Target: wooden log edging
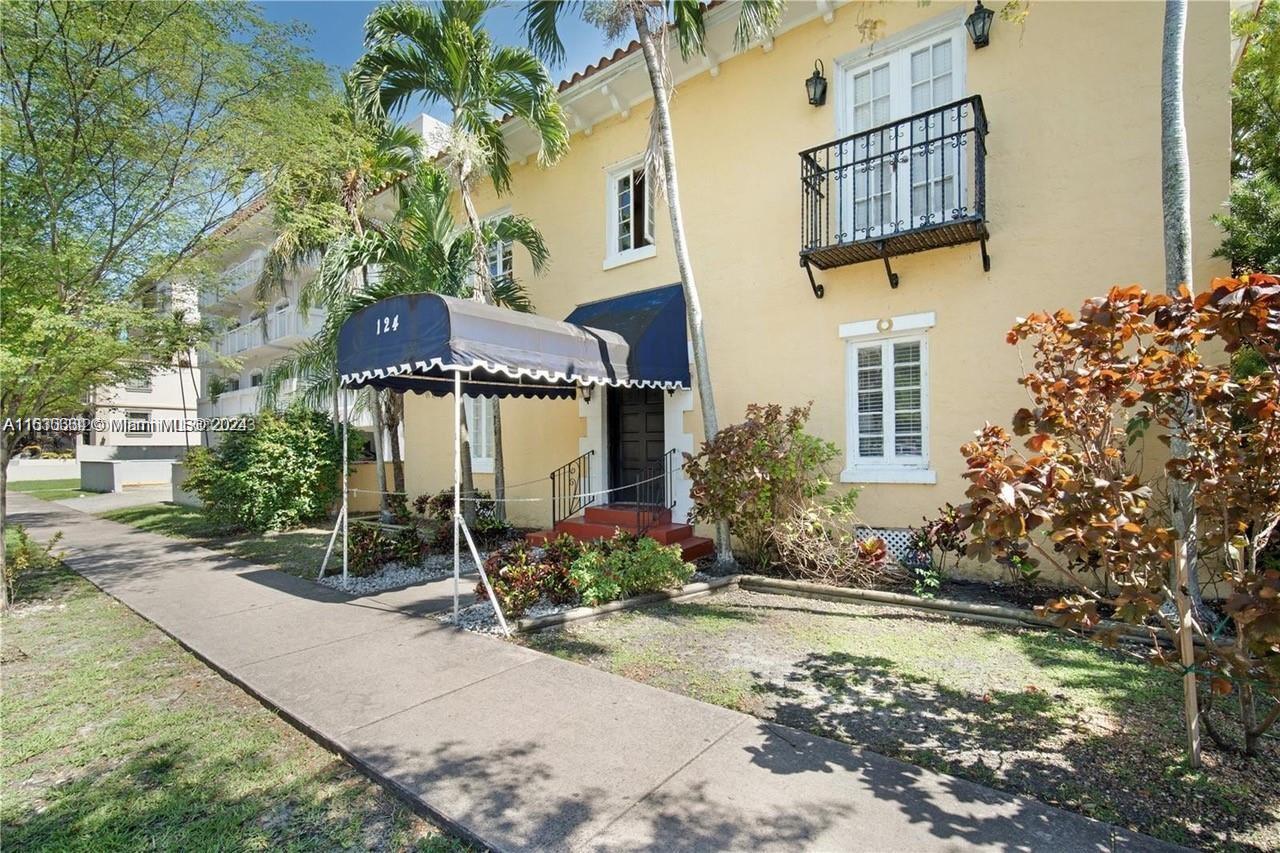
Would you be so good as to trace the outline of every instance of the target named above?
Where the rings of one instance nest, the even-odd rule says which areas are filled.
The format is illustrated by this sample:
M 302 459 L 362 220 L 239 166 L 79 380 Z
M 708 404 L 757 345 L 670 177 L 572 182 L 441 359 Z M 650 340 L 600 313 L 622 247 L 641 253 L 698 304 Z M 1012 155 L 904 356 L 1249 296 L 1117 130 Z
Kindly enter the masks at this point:
M 789 595 L 845 603 L 875 603 L 927 610 L 976 621 L 1062 630 L 1055 622 L 1025 610 L 997 605 L 981 604 L 944 599 L 927 599 L 912 595 L 879 590 L 837 587 L 809 582 L 783 579 L 754 575 L 739 575 L 738 586 L 747 591 Z M 1152 632 L 1137 626 L 1105 620 L 1089 632 L 1106 629 L 1117 629 L 1125 637 L 1150 642 Z M 1161 628 L 1154 632 L 1162 641 L 1173 643 L 1175 639 Z
M 739 576 L 733 575 L 685 585 L 681 588 L 613 601 L 594 607 L 581 607 L 540 617 L 531 617 L 518 620 L 513 627 L 514 633 L 530 633 L 574 623 L 589 621 L 614 613 L 664 603 L 687 601 L 734 588 L 738 585 Z

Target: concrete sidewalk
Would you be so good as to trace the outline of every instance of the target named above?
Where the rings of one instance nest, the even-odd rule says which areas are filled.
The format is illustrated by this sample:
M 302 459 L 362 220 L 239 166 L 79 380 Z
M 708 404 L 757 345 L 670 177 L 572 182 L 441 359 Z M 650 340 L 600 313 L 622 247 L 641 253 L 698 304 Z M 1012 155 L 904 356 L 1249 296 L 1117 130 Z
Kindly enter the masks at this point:
M 684 850 L 1172 850 L 1159 842 L 1040 804 L 650 687 L 498 640 L 454 630 L 422 614 L 450 606 L 451 580 L 357 599 L 291 576 L 13 493 L 9 496 L 13 519 L 41 539 L 61 528 L 67 563 L 315 737 L 455 831 L 497 849 Z

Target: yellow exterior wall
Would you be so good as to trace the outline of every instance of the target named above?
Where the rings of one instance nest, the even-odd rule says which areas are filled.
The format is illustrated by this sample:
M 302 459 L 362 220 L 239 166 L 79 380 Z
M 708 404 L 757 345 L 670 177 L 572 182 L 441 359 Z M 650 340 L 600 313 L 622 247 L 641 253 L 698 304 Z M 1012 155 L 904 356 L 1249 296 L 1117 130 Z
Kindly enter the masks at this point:
M 865 46 L 853 24 L 860 15 L 884 18 L 883 38 L 955 7 L 956 3 L 902 3 L 844 5 L 829 26 L 819 18 L 779 36 L 771 52 L 757 48 L 723 63 L 716 79 L 705 73 L 681 84 L 672 101 L 682 199 L 710 346 L 710 362 L 722 426 L 740 419 L 748 402 L 814 403 L 810 430 L 845 448 L 845 351 L 838 324 L 927 311 L 936 312 L 937 325 L 929 332 L 930 458 L 937 485 L 863 485 L 859 513 L 873 525 L 906 526 L 963 495 L 961 444 L 986 421 L 1005 422 L 1026 399 L 1018 384 L 1019 358 L 1003 337 L 1016 316 L 1040 309 L 1069 308 L 1119 282 L 1163 287 L 1159 134 L 1161 3 L 1035 3 L 1023 27 L 996 21 L 990 46 L 978 52 L 966 41 L 966 92 L 983 96 L 988 120 L 987 197 L 992 271 L 983 273 L 977 243 L 893 259 L 902 284 L 892 291 L 879 262 L 815 272 L 827 295 L 815 300 L 798 261 L 801 201 L 798 151 L 836 139 L 836 57 Z M 678 281 L 665 205 L 657 209 L 657 257 L 605 271 L 605 172 L 609 166 L 642 152 L 650 108 L 646 102 L 572 139 L 572 150 L 551 169 L 513 165 L 513 192 L 499 200 L 486 185 L 476 195 L 481 215 L 507 207 L 536 221 L 551 248 L 550 271 L 535 278 L 521 249 L 516 251 L 516 275 L 530 287 L 538 313 L 561 319 L 578 303 Z M 1187 114 L 1192 176 L 1195 277 L 1202 284 L 1228 268 L 1209 256 L 1221 238 L 1209 221 L 1229 193 L 1229 13 L 1225 2 L 1191 3 L 1186 60 Z M 513 401 L 502 404 L 509 483 L 539 478 L 576 455 L 586 424 L 571 401 Z M 407 474 L 411 493 L 439 489 L 451 481 L 452 436 L 446 401 L 416 398 L 406 404 Z M 802 85 L 817 58 L 823 59 L 832 88 L 825 108 L 808 106 Z M 549 512 L 543 504 L 512 507 L 517 523 L 545 526 Z M 685 422 L 700 441 L 698 405 Z M 541 485 L 513 491 L 513 497 L 547 493 Z

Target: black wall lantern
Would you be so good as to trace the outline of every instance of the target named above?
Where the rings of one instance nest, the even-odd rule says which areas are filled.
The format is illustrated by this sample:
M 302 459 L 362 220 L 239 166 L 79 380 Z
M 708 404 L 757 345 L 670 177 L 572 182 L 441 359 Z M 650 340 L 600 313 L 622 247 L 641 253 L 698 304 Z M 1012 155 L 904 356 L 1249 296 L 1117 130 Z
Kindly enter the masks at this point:
M 984 7 L 981 0 L 978 0 L 975 9 L 966 20 L 965 25 L 977 50 L 989 44 L 991 24 L 995 13 L 991 10 Z
M 805 80 L 805 84 L 809 104 L 815 107 L 825 105 L 827 87 L 827 81 L 824 76 L 825 68 L 820 60 L 815 60 L 814 70 L 811 76 Z

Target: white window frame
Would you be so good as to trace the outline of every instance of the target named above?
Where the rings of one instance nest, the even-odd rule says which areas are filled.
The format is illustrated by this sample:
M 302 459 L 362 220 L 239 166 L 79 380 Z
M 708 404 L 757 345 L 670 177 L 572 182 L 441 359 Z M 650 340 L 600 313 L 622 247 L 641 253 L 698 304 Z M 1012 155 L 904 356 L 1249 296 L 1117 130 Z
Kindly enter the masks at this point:
M 125 410 L 125 432 L 126 436 L 136 438 L 148 438 L 153 436 L 153 432 L 150 428 L 151 412 L 140 410 Z M 145 431 L 133 429 L 129 424 L 136 421 L 141 421 L 147 424 L 148 428 Z
M 124 384 L 124 390 L 133 393 L 149 393 L 153 391 L 153 386 L 151 376 L 140 379 L 135 379 L 127 380 Z
M 969 41 L 964 25 L 966 11 L 961 8 L 940 15 L 862 48 L 837 57 L 835 61 L 835 132 L 839 139 L 857 132 L 853 126 L 853 80 L 858 74 L 887 63 L 890 75 L 889 94 L 890 106 L 888 123 L 900 122 L 912 114 L 910 65 L 911 54 L 926 45 L 946 40 L 951 42 L 952 101 L 967 95 L 967 60 Z M 840 194 L 839 213 L 842 231 L 847 234 L 847 239 L 871 239 L 899 231 L 899 226 L 890 228 L 878 220 L 867 229 L 859 229 L 854 202 L 852 181 Z M 909 201 L 915 188 L 912 184 L 910 166 L 904 161 L 884 187 L 891 206 L 896 195 Z M 965 168 L 961 164 L 955 174 L 955 204 L 960 207 L 966 203 Z M 928 208 L 913 221 L 904 221 L 900 228 L 907 229 L 923 226 L 933 208 Z M 849 156 L 867 156 L 868 150 L 850 151 Z M 931 184 L 922 184 L 928 193 L 932 193 Z M 948 205 L 944 203 L 939 209 L 944 215 Z M 856 237 L 858 230 L 866 231 L 862 237 Z
M 649 244 L 623 251 L 617 249 L 618 219 L 616 184 L 618 179 L 645 165 L 643 154 L 611 165 L 606 169 L 604 198 L 606 207 L 605 214 L 605 258 L 601 269 L 606 270 L 656 256 L 656 217 L 654 209 L 656 194 L 652 181 L 646 175 L 647 209 L 646 223 L 648 227 Z
M 930 467 L 930 409 L 929 331 L 937 323 L 934 311 L 873 320 L 866 320 L 840 325 L 838 332 L 845 345 L 846 398 L 845 403 L 846 439 L 845 467 L 840 476 L 842 483 L 880 483 L 933 484 L 937 482 L 936 472 Z M 858 414 L 857 407 L 858 381 L 857 350 L 872 344 L 890 344 L 914 341 L 920 342 L 921 388 L 921 429 L 922 455 L 918 457 L 877 457 L 873 460 L 858 455 Z M 884 397 L 886 402 L 893 400 L 892 363 L 887 361 L 882 367 L 887 380 Z M 892 447 L 892 411 L 885 409 L 885 451 Z
M 473 473 L 488 474 L 494 473 L 495 465 L 493 453 L 494 439 L 492 412 L 493 398 L 464 396 L 464 403 L 470 442 L 472 469 Z M 488 408 L 490 413 L 487 422 L 489 429 L 479 444 L 476 440 L 476 425 L 481 419 L 480 415 L 483 408 Z M 477 454 L 477 450 L 488 452 Z
M 509 275 L 514 277 L 514 240 L 505 240 L 486 248 L 485 258 L 491 281 L 495 280 L 503 275 Z M 492 212 L 483 218 L 486 223 L 511 215 L 511 210 L 508 206 Z M 508 256 L 510 267 L 506 272 L 495 275 L 493 261 L 496 254 L 498 261 L 498 267 L 501 271 L 503 255 Z

